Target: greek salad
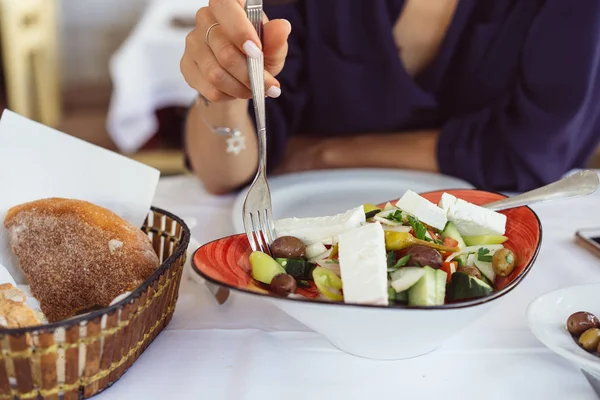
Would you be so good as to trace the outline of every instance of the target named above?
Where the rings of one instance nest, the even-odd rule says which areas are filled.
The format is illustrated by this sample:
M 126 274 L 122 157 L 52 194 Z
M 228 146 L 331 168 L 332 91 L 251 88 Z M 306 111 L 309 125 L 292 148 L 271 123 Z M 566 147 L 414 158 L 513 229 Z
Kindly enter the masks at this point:
M 281 296 L 304 296 L 354 304 L 428 306 L 435 306 L 484 297 L 494 292 L 496 278 L 511 275 L 517 262 L 512 251 L 503 245 L 508 239 L 505 235 L 506 215 L 472 204 L 445 192 L 437 205 L 412 191 L 407 191 L 395 204 L 387 203 L 383 208 L 366 204 L 337 215 L 312 218 L 291 218 L 275 221 L 277 238 L 271 246 L 271 255 L 257 251 L 250 254 L 250 263 L 253 278 L 274 294 Z

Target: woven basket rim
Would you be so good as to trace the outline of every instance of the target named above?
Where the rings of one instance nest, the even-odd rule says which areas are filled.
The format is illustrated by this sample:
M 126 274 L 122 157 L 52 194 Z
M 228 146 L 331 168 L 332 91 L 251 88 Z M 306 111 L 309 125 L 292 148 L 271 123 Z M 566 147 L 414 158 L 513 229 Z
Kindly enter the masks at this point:
M 12 329 L 0 328 L 0 335 L 19 335 L 36 332 L 41 333 L 52 332 L 59 328 L 69 328 L 82 322 L 87 322 L 104 315 L 109 315 L 124 307 L 128 303 L 133 303 L 137 298 L 141 297 L 144 292 L 166 272 L 183 253 L 188 247 L 191 235 L 189 228 L 181 218 L 170 212 L 152 205 L 149 211 L 153 211 L 168 217 L 177 222 L 182 228 L 182 235 L 178 246 L 170 256 L 155 270 L 153 274 L 149 277 L 138 287 L 125 298 L 111 306 L 97 310 L 83 315 L 52 323 Z

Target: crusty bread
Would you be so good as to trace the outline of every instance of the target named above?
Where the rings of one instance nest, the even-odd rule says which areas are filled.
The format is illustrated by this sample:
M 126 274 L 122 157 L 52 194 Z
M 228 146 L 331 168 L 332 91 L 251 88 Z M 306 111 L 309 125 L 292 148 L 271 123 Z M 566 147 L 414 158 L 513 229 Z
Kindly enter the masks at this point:
M 29 282 L 32 294 L 40 303 L 40 307 L 51 323 L 94 309 L 108 306 L 114 298 L 137 287 L 154 272 L 160 262 L 147 235 L 112 212 L 88 202 L 70 199 L 50 198 L 23 204 L 12 208 L 8 211 L 4 224 L 9 233 L 11 247 Z
M 40 324 L 40 321 L 33 310 L 25 303 L 26 299 L 26 294 L 18 288 L 17 288 L 10 283 L 0 285 L 0 326 L 6 328 L 21 328 Z

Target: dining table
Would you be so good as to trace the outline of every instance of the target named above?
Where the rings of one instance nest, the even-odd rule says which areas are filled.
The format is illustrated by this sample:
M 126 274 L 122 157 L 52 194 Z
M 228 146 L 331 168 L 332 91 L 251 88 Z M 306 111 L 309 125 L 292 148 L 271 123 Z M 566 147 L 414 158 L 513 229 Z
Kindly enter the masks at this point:
M 531 206 L 542 222 L 543 234 L 541 250 L 532 270 L 514 290 L 500 299 L 491 311 L 432 352 L 416 358 L 393 361 L 379 361 L 357 357 L 340 351 L 321 336 L 257 296 L 245 296 L 233 291 L 225 303 L 220 305 L 199 276 L 194 272 L 190 262 L 193 253 L 200 245 L 236 233 L 232 214 L 238 193 L 219 196 L 209 194 L 192 174 L 161 178 L 152 204 L 182 217 L 191 230 L 191 240 L 175 313 L 171 322 L 119 381 L 98 396 L 98 400 L 115 399 L 208 399 L 212 400 L 269 399 L 384 399 L 395 398 L 418 399 L 595 399 L 595 393 L 577 366 L 555 354 L 538 341 L 529 329 L 526 314 L 528 305 L 537 297 L 547 292 L 573 285 L 600 281 L 600 259 L 575 242 L 575 232 L 580 229 L 600 227 L 600 193 L 572 199 L 541 203 Z

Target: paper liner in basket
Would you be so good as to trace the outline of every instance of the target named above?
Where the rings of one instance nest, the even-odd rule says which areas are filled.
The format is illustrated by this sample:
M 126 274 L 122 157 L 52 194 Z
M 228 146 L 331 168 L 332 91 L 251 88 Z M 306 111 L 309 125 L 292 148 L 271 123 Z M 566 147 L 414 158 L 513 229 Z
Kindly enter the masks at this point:
M 59 197 L 87 201 L 112 211 L 133 225 L 141 228 L 150 209 L 160 174 L 157 170 L 123 156 L 24 118 L 6 109 L 0 120 L 0 221 L 0 262 L 7 270 L 0 269 L 0 284 L 10 281 L 10 277 L 23 289 L 27 292 L 27 281 L 19 266 L 10 248 L 8 234 L 2 223 L 8 210 L 12 207 L 23 203 L 51 197 Z

